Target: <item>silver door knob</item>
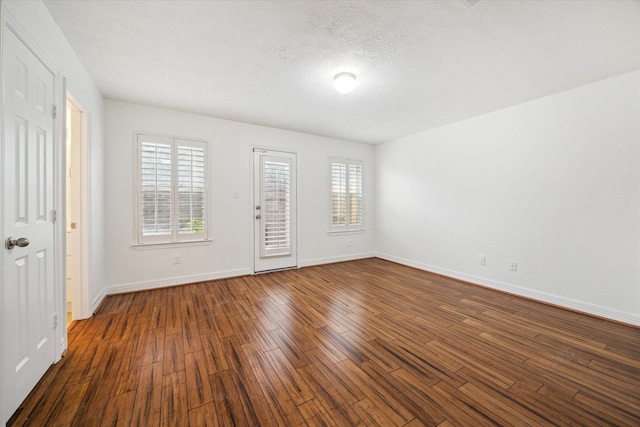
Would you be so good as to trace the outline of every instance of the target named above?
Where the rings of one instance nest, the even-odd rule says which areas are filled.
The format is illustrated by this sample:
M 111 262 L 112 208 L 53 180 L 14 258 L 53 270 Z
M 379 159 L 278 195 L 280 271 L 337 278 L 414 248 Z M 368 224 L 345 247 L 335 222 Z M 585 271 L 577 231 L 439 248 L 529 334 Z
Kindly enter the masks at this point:
M 12 237 L 9 237 L 6 242 L 6 247 L 9 251 L 10 250 L 17 246 L 20 247 L 25 247 L 29 245 L 30 241 L 25 237 L 20 238 L 16 239 Z

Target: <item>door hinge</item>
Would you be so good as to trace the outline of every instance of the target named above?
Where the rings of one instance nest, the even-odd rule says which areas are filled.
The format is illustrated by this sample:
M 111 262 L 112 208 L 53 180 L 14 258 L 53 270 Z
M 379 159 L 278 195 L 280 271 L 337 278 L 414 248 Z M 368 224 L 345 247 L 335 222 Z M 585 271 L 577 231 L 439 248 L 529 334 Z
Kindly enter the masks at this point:
M 52 211 L 51 209 L 51 220 L 54 225 L 57 221 L 57 210 L 53 209 Z
M 52 317 L 53 329 L 57 329 L 58 325 L 58 314 L 53 314 Z
M 52 118 L 55 119 L 57 118 L 57 105 L 53 105 L 52 108 Z

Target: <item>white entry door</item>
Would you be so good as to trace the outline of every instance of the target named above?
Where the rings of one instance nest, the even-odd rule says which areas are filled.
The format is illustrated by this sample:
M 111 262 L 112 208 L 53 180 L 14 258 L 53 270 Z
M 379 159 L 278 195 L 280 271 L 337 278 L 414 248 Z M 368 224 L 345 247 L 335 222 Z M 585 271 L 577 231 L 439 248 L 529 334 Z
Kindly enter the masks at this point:
M 254 256 L 254 271 L 258 272 L 297 267 L 296 236 L 296 153 L 291 153 L 254 149 L 254 239 L 255 243 Z
M 55 76 L 9 28 L 5 25 L 2 46 L 4 101 L 3 107 L 4 133 L 2 141 L 4 190 L 3 199 L 3 223 L 2 338 L 2 424 L 13 413 L 56 358 L 54 315 L 55 310 L 54 289 L 54 166 L 54 124 L 53 113 Z

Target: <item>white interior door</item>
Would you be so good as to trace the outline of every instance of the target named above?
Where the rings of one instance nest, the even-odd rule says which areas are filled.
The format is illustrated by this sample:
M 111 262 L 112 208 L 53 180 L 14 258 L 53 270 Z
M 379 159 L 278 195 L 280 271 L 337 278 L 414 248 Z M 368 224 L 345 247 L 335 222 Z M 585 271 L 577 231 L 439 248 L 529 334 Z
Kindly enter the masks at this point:
M 2 147 L 4 188 L 3 199 L 3 221 L 4 241 L 3 245 L 2 316 L 2 367 L 3 425 L 53 362 L 56 356 L 54 317 L 55 310 L 54 289 L 54 162 L 54 124 L 53 113 L 55 76 L 9 28 L 5 27 L 2 45 L 3 51 L 4 100 L 3 109 L 4 131 Z M 10 237 L 17 241 L 10 244 Z
M 296 267 L 297 263 L 296 236 L 296 153 L 291 153 L 254 149 L 254 240 L 255 244 L 254 255 L 254 271 L 259 272 Z

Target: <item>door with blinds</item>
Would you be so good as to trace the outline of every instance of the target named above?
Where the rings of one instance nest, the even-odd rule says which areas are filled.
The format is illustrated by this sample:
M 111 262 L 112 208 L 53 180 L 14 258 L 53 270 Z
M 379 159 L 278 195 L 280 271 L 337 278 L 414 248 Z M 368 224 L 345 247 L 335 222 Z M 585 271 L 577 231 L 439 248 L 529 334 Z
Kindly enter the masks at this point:
M 254 149 L 254 272 L 260 272 L 297 267 L 296 229 L 296 153 L 291 153 Z

